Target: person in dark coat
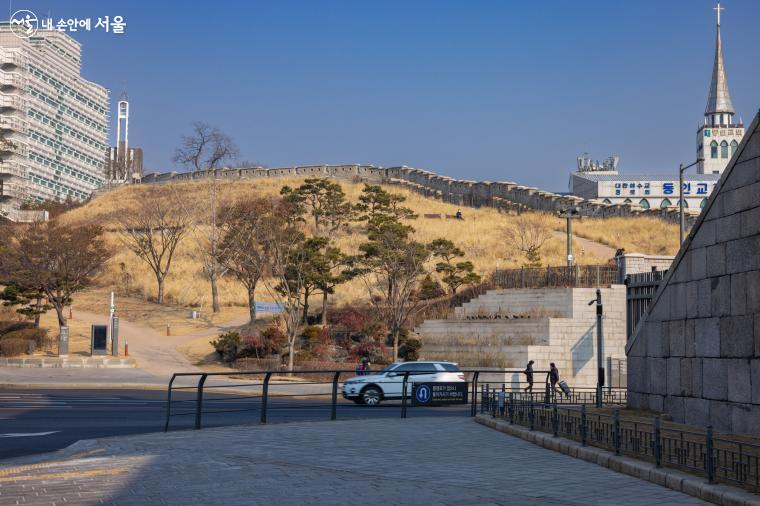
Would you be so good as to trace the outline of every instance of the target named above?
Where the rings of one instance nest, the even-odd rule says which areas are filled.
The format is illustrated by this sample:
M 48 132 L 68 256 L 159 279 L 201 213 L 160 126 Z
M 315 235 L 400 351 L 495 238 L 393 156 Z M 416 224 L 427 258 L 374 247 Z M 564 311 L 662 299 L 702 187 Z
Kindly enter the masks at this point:
M 558 394 L 562 395 L 563 392 L 559 389 L 558 389 L 557 385 L 560 380 L 560 376 L 559 371 L 554 362 L 550 363 L 550 368 L 549 377 L 552 390 L 555 395 Z
M 534 374 L 533 367 L 534 361 L 530 359 L 524 372 L 526 376 L 526 380 L 527 384 L 523 391 L 532 393 L 533 389 L 534 378 Z

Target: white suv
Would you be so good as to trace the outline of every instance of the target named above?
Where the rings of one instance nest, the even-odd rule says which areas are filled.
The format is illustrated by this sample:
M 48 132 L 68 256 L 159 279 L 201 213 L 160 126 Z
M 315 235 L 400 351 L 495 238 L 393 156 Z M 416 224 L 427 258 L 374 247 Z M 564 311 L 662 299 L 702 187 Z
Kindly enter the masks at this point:
M 400 399 L 405 375 L 409 373 L 407 385 L 407 396 L 411 396 L 413 383 L 450 382 L 465 382 L 465 376 L 455 363 L 435 361 L 416 361 L 395 363 L 378 372 L 352 377 L 343 383 L 342 392 L 344 398 L 352 400 L 356 403 L 374 406 L 387 399 Z

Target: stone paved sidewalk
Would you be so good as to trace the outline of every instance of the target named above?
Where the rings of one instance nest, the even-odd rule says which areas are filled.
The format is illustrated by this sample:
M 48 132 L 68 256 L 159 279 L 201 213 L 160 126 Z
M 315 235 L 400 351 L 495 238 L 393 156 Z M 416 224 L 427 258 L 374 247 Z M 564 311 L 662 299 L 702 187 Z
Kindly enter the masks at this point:
M 580 505 L 598 504 L 650 505 L 705 504 L 692 497 L 543 448 L 474 423 L 470 418 L 446 418 L 388 419 L 276 424 L 154 434 L 84 441 L 67 451 L 68 456 L 59 454 L 0 463 L 0 504 L 152 504 L 343 504 L 347 505 L 398 504 L 461 504 Z

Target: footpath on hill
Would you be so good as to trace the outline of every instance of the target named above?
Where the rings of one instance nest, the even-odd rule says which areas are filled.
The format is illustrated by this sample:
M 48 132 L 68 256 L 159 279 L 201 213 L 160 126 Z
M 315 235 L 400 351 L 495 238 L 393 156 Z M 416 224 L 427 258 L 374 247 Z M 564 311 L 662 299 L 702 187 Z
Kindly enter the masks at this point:
M 61 452 L 3 462 L 0 466 L 0 504 L 84 503 L 141 504 L 421 504 L 628 505 L 680 505 L 705 503 L 684 494 L 534 445 L 474 423 L 470 418 L 447 417 L 306 422 L 159 433 L 81 441 Z

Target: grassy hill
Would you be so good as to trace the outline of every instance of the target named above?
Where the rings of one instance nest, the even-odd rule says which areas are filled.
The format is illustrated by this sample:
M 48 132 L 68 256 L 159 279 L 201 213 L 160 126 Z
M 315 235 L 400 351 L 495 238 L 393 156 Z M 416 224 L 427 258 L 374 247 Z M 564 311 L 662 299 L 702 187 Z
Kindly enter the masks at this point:
M 155 185 L 131 186 L 104 193 L 83 206 L 66 213 L 60 219 L 72 223 L 100 223 L 109 231 L 107 237 L 116 252 L 107 269 L 98 279 L 97 288 L 145 298 L 155 296 L 156 286 L 154 277 L 145 264 L 121 244 L 118 232 L 118 218 L 139 208 L 141 202 L 150 195 L 180 195 L 188 212 L 200 218 L 209 210 L 209 182 L 200 181 Z M 415 238 L 426 243 L 441 236 L 454 241 L 474 264 L 478 273 L 487 274 L 498 268 L 520 267 L 525 257 L 508 241 L 506 230 L 514 226 L 515 216 L 503 214 L 492 208 L 462 208 L 465 220 L 423 218 L 424 214 L 455 214 L 457 206 L 426 198 L 399 187 L 389 186 L 388 190 L 406 196 L 406 204 L 420 216 L 408 222 L 416 229 Z M 611 247 L 652 254 L 674 254 L 678 245 L 678 227 L 653 218 L 578 219 L 573 226 L 577 235 Z M 210 289 L 197 258 L 197 244 L 189 234 L 180 245 L 166 283 L 166 301 L 177 305 L 199 307 L 205 312 L 210 304 Z M 221 199 L 235 199 L 249 194 L 276 195 L 283 185 L 298 186 L 303 179 L 270 179 L 219 183 Z M 544 265 L 563 265 L 566 261 L 565 240 L 563 234 L 555 233 L 540 250 Z M 219 284 L 221 304 L 229 306 L 245 305 L 247 299 L 243 288 L 231 279 L 223 278 Z M 360 280 L 355 280 L 338 288 L 331 304 L 366 300 L 366 292 Z M 363 238 L 360 225 L 356 224 L 332 237 L 344 252 L 353 253 Z M 573 246 L 579 264 L 604 263 L 609 259 L 578 243 Z M 564 232 L 565 222 L 554 216 L 541 213 L 527 213 L 528 219 L 538 221 L 553 230 Z M 341 182 L 348 199 L 355 203 L 364 185 Z M 257 297 L 267 299 L 263 286 Z

